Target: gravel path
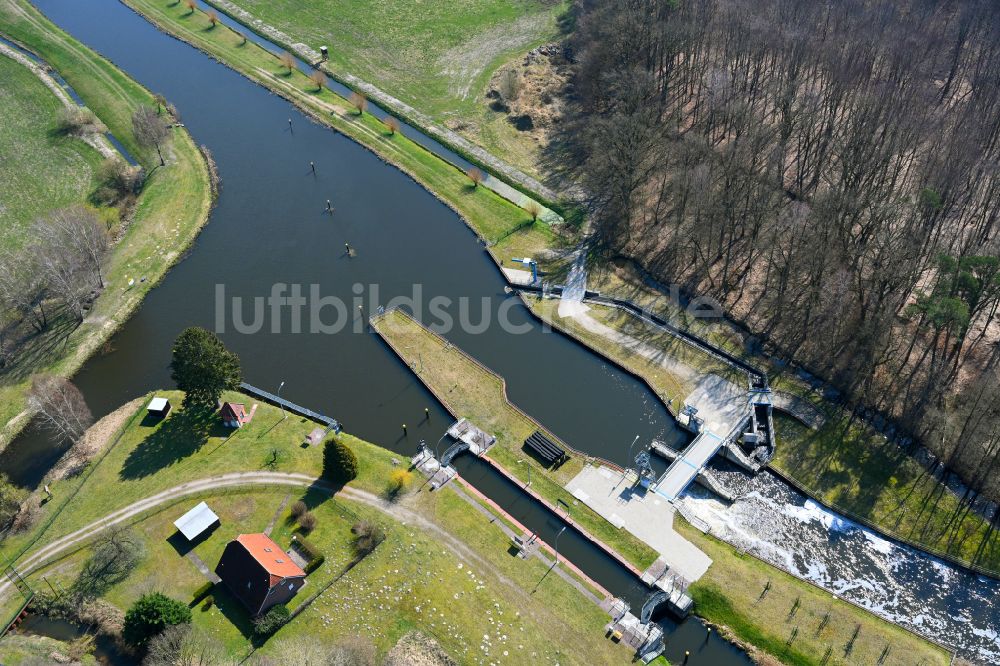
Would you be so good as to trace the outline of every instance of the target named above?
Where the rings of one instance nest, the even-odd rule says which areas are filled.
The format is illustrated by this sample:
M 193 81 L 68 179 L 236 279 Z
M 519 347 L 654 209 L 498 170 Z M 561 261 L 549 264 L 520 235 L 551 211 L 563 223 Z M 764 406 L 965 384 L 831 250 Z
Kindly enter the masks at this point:
M 144 512 L 181 497 L 223 488 L 252 485 L 305 487 L 314 486 L 328 489 L 332 494 L 371 506 L 405 524 L 411 524 L 431 533 L 463 559 L 495 573 L 499 580 L 506 585 L 520 589 L 515 582 L 496 572 L 493 565 L 453 535 L 404 504 L 387 502 L 373 493 L 348 487 L 336 491 L 321 480 L 305 474 L 268 472 L 241 472 L 194 480 L 168 489 L 113 512 L 71 533 L 53 541 L 22 559 L 16 569 L 24 577 L 56 557 L 79 546 L 95 535 L 112 526 L 126 522 Z M 0 600 L 4 597 L 12 584 L 6 580 L 0 584 Z

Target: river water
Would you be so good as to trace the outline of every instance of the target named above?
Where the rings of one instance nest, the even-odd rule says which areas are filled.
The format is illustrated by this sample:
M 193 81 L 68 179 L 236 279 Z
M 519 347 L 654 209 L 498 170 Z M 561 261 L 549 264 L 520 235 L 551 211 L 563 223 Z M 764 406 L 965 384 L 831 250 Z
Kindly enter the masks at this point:
M 1000 581 L 971 573 L 914 549 L 896 543 L 821 506 L 795 490 L 767 470 L 752 478 L 727 463 L 713 463 L 715 474 L 740 497 L 728 507 L 696 485 L 682 498 L 685 509 L 710 525 L 713 533 L 769 562 L 810 581 L 885 618 L 958 649 L 961 655 L 985 664 L 1000 664 Z
M 90 0 L 85 11 L 71 0 L 41 0 L 35 3 L 54 21 L 176 105 L 195 140 L 211 147 L 223 178 L 223 190 L 209 223 L 188 255 L 148 297 L 139 311 L 112 340 L 113 352 L 91 359 L 75 378 L 97 416 L 145 391 L 170 385 L 168 365 L 171 341 L 184 326 L 216 326 L 216 284 L 223 284 L 228 297 L 243 297 L 245 321 L 252 319 L 251 298 L 268 296 L 274 283 L 313 285 L 352 304 L 360 284 L 366 310 L 420 287 L 426 297 L 470 298 L 467 320 L 475 323 L 506 309 L 510 323 L 526 331 L 515 335 L 493 324 L 477 334 L 454 328 L 444 335 L 507 379 L 510 398 L 578 449 L 622 464 L 634 435 L 682 446 L 687 439 L 653 395 L 640 383 L 569 340 L 543 330 L 520 304 L 507 295 L 495 266 L 455 214 L 412 181 L 353 142 L 311 122 L 287 103 L 191 48 L 164 35 L 115 0 Z M 728 508 L 694 490 L 684 500 L 688 508 L 757 554 L 900 623 L 920 629 L 986 663 L 998 662 L 997 582 L 966 575 L 944 563 L 886 541 L 814 506 L 768 473 L 750 481 L 737 472 L 723 471 L 727 482 L 741 489 L 742 498 Z M 292 333 L 286 311 L 279 331 L 239 334 L 228 316 L 223 340 L 241 356 L 246 381 L 272 390 L 285 380 L 282 396 L 340 419 L 351 432 L 402 453 L 411 453 L 419 439 L 436 442 L 449 418 L 441 406 L 381 342 L 369 331 L 333 335 Z M 456 462 L 462 475 L 549 542 L 563 525 L 486 465 L 462 456 Z M 629 574 L 570 529 L 560 538 L 560 552 L 598 582 L 637 606 L 646 590 Z M 667 655 L 679 661 L 685 648 L 703 664 L 746 664 L 746 658 L 715 637 L 706 644 L 698 622 L 664 623 L 669 635 Z M 28 486 L 36 482 L 60 454 L 38 433 L 29 433 L 0 458 L 0 466 Z M 326 199 L 333 201 L 335 215 L 324 214 Z
M 400 172 L 350 140 L 313 123 L 291 105 L 187 45 L 165 35 L 116 0 L 90 0 L 85 8 L 70 0 L 41 0 L 35 4 L 53 21 L 176 105 L 195 140 L 211 148 L 224 184 L 210 221 L 188 253 L 111 341 L 110 352 L 91 358 L 74 378 L 98 418 L 136 395 L 171 384 L 168 367 L 171 342 L 184 327 L 195 325 L 216 329 L 229 347 L 240 355 L 246 381 L 273 390 L 284 380 L 281 396 L 338 418 L 350 432 L 404 454 L 414 453 L 419 439 L 436 442 L 450 420 L 445 410 L 355 313 L 359 293 L 366 314 L 395 297 L 418 296 L 410 309 L 426 323 L 441 322 L 428 307 L 431 296 L 451 298 L 450 316 L 467 323 L 441 332 L 450 340 L 507 378 L 509 397 L 579 450 L 623 463 L 634 435 L 681 445 L 688 439 L 646 386 L 565 337 L 543 329 L 516 298 L 505 293 L 501 275 L 476 238 L 455 213 Z M 288 308 L 253 334 L 237 330 L 254 319 L 253 299 L 269 297 L 275 284 L 300 285 L 307 296 L 314 284 L 322 297 L 337 296 L 349 305 L 348 329 L 334 335 L 308 332 L 309 315 L 296 333 Z M 458 459 L 462 474 L 543 538 L 550 540 L 565 525 L 486 465 L 472 458 Z M 648 591 L 629 573 L 570 528 L 559 539 L 560 554 L 637 609 Z M 668 634 L 668 655 L 676 658 L 688 650 L 705 664 L 748 664 L 748 657 L 714 635 L 706 642 L 704 628 L 695 618 L 678 625 L 665 619 L 660 622 Z M 0 457 L 0 466 L 22 485 L 35 485 L 61 453 L 41 432 L 30 430 Z M 226 311 L 233 308 L 232 297 L 244 299 L 238 315 L 218 313 L 219 289 L 224 290 Z M 323 324 L 337 319 L 335 310 L 325 311 Z M 325 212 L 327 199 L 333 201 L 334 215 Z M 495 324 L 504 315 L 507 327 Z

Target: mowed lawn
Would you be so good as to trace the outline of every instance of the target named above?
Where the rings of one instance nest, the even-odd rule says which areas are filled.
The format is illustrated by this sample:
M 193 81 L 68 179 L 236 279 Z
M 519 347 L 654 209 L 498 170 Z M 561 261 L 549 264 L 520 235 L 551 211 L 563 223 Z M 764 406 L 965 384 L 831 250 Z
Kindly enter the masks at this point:
M 317 50 L 322 45 L 329 46 L 331 67 L 356 75 L 422 111 L 440 119 L 451 117 L 469 117 L 478 104 L 491 75 L 501 64 L 554 37 L 558 34 L 557 17 L 567 9 L 565 3 L 555 0 L 238 0 L 234 2 L 266 23 Z
M 497 438 L 497 443 L 486 455 L 513 476 L 526 481 L 526 464 L 533 468 L 532 489 L 553 505 L 562 502 L 567 513 L 584 529 L 614 549 L 625 559 L 643 571 L 656 560 L 658 553 L 626 531 L 619 529 L 572 496 L 564 487 L 582 468 L 586 461 L 583 456 L 573 453 L 568 461 L 554 468 L 547 468 L 523 449 L 523 442 L 540 427 L 508 401 L 503 380 L 399 310 L 391 310 L 372 324 L 377 332 L 395 348 L 422 382 L 429 387 L 457 418 L 464 417 Z M 545 432 L 554 441 L 560 441 L 551 433 Z
M 24 245 L 28 226 L 36 219 L 56 209 L 85 202 L 94 186 L 94 174 L 102 159 L 99 153 L 81 139 L 59 134 L 56 126 L 63 103 L 24 65 L 0 53 L 0 119 L 0 196 L 0 247 L 17 249 Z
M 429 492 L 415 476 L 400 503 L 404 510 L 418 512 L 428 523 L 398 517 L 343 496 L 304 487 L 246 486 L 212 490 L 171 500 L 129 521 L 144 543 L 144 557 L 130 576 L 102 592 L 105 599 L 124 610 L 143 593 L 157 589 L 188 604 L 205 579 L 186 553 L 192 548 L 174 533 L 173 521 L 204 498 L 221 519 L 221 525 L 212 535 L 193 546 L 194 553 L 213 570 L 227 541 L 239 534 L 273 529 L 270 536 L 286 548 L 299 530 L 290 517 L 289 504 L 302 498 L 318 520 L 308 538 L 327 558 L 288 607 L 294 609 L 341 574 L 353 557 L 350 529 L 357 520 L 371 520 L 383 526 L 388 538 L 374 553 L 341 577 L 295 620 L 257 648 L 264 654 L 280 654 L 289 640 L 331 643 L 350 635 L 366 635 L 383 654 L 413 628 L 433 637 L 462 664 L 482 660 L 504 663 L 626 663 L 630 652 L 603 637 L 606 614 L 558 576 L 548 575 L 546 563 L 535 559 L 523 560 L 511 554 L 509 541 L 496 525 L 452 491 Z M 49 510 L 32 543 L 10 544 L 3 554 L 9 557 L 26 545 L 31 552 L 62 535 L 141 498 L 185 482 L 234 471 L 320 472 L 322 447 L 301 447 L 302 436 L 317 425 L 291 415 L 285 420 L 278 408 L 260 403 L 252 423 L 235 432 L 217 427 L 218 418 L 192 419 L 178 409 L 164 422 L 146 420 L 143 406 L 125 423 L 106 456 L 95 461 L 92 473 L 55 484 Z M 247 654 L 254 642 L 246 613 L 224 590 L 216 589 L 212 606 L 196 605 L 193 619 L 238 658 Z M 394 467 L 393 453 L 345 434 L 340 436 L 359 458 L 359 476 L 350 486 L 381 494 Z M 41 577 L 68 589 L 91 553 L 84 544 L 30 575 L 37 588 L 46 589 Z M 458 553 L 436 530 L 443 530 L 465 544 Z M 181 396 L 175 392 L 159 392 L 179 406 Z M 227 398 L 252 403 L 251 399 L 230 393 Z M 0 641 L 0 661 L 8 655 Z

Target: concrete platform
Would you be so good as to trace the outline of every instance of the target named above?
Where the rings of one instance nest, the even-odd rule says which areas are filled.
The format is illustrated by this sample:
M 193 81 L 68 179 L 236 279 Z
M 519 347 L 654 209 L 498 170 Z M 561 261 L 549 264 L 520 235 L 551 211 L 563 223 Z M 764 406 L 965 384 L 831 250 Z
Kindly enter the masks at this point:
M 746 389 L 735 384 L 717 375 L 708 375 L 699 380 L 694 391 L 684 399 L 684 404 L 695 406 L 698 411 L 697 416 L 703 419 L 705 429 L 722 438 L 726 437 L 730 432 L 750 411 L 749 398 Z
M 510 283 L 516 285 L 529 286 L 535 283 L 531 271 L 504 267 L 501 268 L 505 276 Z
M 690 582 L 698 580 L 713 562 L 708 556 L 678 534 L 672 528 L 675 509 L 667 500 L 653 492 L 648 492 L 640 487 L 633 491 L 631 484 L 635 477 L 622 478 L 622 473 L 607 467 L 598 467 L 587 465 L 565 488 L 575 497 L 615 525 L 625 529 L 658 552 L 670 571 Z

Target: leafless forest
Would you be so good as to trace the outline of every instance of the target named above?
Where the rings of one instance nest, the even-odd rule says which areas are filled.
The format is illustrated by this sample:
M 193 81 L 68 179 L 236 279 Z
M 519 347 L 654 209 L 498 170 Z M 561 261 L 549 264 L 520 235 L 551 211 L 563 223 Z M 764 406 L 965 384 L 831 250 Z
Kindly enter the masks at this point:
M 553 155 L 590 192 L 595 248 L 606 257 L 634 261 L 658 278 L 719 299 L 731 314 L 776 350 L 836 385 L 854 406 L 886 412 L 938 454 L 970 484 L 1000 498 L 1000 347 L 997 322 L 1000 282 L 997 220 L 1000 202 L 1000 2 L 978 0 L 578 0 L 573 37 L 572 111 L 553 144 Z

